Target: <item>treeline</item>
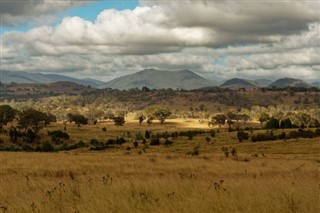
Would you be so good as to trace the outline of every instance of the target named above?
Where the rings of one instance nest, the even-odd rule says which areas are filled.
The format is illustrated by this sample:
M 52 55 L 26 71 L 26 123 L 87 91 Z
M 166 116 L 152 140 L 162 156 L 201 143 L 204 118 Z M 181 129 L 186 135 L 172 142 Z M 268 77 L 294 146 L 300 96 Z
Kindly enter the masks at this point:
M 254 142 L 268 141 L 281 140 L 295 139 L 302 138 L 313 138 L 320 137 L 320 129 L 316 129 L 315 131 L 309 130 L 300 129 L 297 131 L 291 131 L 288 133 L 282 132 L 281 134 L 275 135 L 274 135 L 272 131 L 270 132 L 264 133 L 260 133 L 251 136 L 251 141 Z

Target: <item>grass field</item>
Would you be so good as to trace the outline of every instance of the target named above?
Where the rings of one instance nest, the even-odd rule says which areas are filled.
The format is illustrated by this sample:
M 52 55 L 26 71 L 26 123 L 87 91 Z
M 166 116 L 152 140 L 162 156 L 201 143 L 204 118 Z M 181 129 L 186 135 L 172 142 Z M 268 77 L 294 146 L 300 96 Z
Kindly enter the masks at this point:
M 320 186 L 319 169 L 320 159 L 319 152 L 320 146 L 318 138 L 253 143 L 249 141 L 239 143 L 236 136 L 236 132 L 228 132 L 221 130 L 209 143 L 205 141 L 206 134 L 197 136 L 190 140 L 182 137 L 174 140 L 173 146 L 149 146 L 145 148 L 141 143 L 136 149 L 132 144 L 134 137 L 118 148 L 101 151 L 89 151 L 85 148 L 64 152 L 48 153 L 0 152 L 0 212 L 228 212 L 279 212 L 283 213 L 296 212 L 315 213 L 320 212 Z M 106 141 L 106 138 L 126 135 L 128 131 L 133 135 L 137 132 L 143 132 L 147 129 L 154 132 L 173 131 L 184 131 L 190 129 L 198 129 L 209 130 L 207 124 L 201 124 L 193 120 L 169 120 L 166 125 L 155 124 L 149 127 L 145 124 L 139 126 L 136 121 L 128 121 L 124 127 L 117 127 L 110 123 L 101 123 L 96 126 L 84 126 L 80 128 L 73 125 L 67 125 L 67 132 L 75 142 L 81 140 L 88 141 L 93 138 Z M 237 148 L 237 157 L 225 157 L 220 148 L 228 147 Z M 62 124 L 53 124 L 40 132 L 44 138 L 46 131 L 63 128 Z M 199 146 L 199 155 L 195 156 L 185 155 L 191 150 Z M 107 132 L 101 131 L 101 127 L 107 127 Z

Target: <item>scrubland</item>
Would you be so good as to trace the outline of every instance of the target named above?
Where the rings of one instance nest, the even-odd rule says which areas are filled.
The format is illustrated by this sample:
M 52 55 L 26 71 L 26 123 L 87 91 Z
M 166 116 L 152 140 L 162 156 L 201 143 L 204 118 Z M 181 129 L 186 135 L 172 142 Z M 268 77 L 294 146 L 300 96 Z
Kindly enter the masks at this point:
M 32 152 L 0 152 L 0 212 L 249 212 L 289 212 L 301 212 L 312 213 L 320 212 L 320 191 L 319 170 L 320 158 L 319 153 L 320 147 L 319 138 L 252 143 L 251 141 L 238 142 L 235 132 L 227 132 L 223 129 L 219 130 L 214 138 L 209 142 L 205 141 L 206 134 L 197 136 L 190 140 L 183 137 L 173 140 L 172 146 L 147 146 L 139 143 L 138 147 L 133 147 L 134 135 L 138 132 L 142 133 L 147 129 L 154 132 L 173 131 L 182 131 L 192 129 L 210 129 L 206 124 L 201 124 L 194 120 L 176 120 L 167 120 L 164 126 L 156 123 L 150 126 L 144 124 L 140 126 L 136 121 L 129 121 L 122 127 L 117 127 L 110 123 L 100 123 L 95 126 L 88 126 L 78 127 L 68 124 L 67 131 L 75 142 L 79 140 L 88 141 L 93 138 L 100 140 L 110 137 L 124 136 L 130 132 L 132 137 L 128 142 L 115 148 L 101 151 L 90 151 L 86 148 L 63 152 L 44 153 Z M 47 131 L 63 128 L 62 124 L 56 123 L 40 131 L 44 138 Z M 234 148 L 238 151 L 235 156 L 225 156 L 221 149 L 223 147 Z M 188 155 L 196 146 L 199 150 L 198 155 Z M 107 128 L 106 132 L 101 131 L 102 126 Z M 264 130 L 256 130 L 255 133 Z

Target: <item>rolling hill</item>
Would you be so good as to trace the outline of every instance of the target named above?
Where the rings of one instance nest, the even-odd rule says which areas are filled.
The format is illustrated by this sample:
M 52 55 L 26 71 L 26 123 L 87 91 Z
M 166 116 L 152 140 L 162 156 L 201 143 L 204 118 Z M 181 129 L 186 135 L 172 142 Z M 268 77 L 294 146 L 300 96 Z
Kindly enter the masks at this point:
M 222 84 L 219 86 L 222 88 L 236 89 L 243 88 L 250 89 L 260 87 L 254 82 L 249 80 L 236 78 L 234 78 L 226 81 Z
M 183 89 L 196 89 L 204 87 L 215 86 L 217 85 L 217 83 L 206 79 L 200 76 L 195 73 L 188 70 L 176 71 L 163 71 L 152 69 L 147 69 L 136 73 L 124 76 L 114 79 L 111 81 L 101 85 L 100 88 L 124 89 L 137 88 L 147 87 L 153 89 L 162 89 L 167 88 L 178 89 L 176 88 Z
M 79 79 L 65 76 L 61 75 L 53 74 L 31 73 L 14 71 L 15 72 L 9 71 L 1 71 L 1 79 L 2 83 L 9 83 L 13 82 L 18 83 L 52 83 L 62 81 L 75 83 L 80 85 L 96 87 L 101 84 L 104 83 L 93 79 Z
M 276 81 L 269 85 L 269 87 L 281 88 L 290 87 L 298 87 L 307 88 L 311 87 L 311 85 L 304 81 L 299 79 L 289 78 L 283 78 L 276 80 Z

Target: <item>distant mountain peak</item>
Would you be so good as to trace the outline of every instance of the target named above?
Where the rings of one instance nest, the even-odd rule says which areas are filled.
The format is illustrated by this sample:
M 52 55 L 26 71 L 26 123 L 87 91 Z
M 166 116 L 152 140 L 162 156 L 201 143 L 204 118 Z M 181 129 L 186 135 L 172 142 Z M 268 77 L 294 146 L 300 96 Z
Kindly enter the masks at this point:
M 237 78 L 233 78 L 226 81 L 222 84 L 221 83 L 220 87 L 225 88 L 234 89 L 245 88 L 249 89 L 259 87 L 255 82 L 249 80 Z
M 271 87 L 281 88 L 290 87 L 297 87 L 308 88 L 312 86 L 303 80 L 291 78 L 285 77 L 286 78 L 281 78 L 277 80 L 268 86 Z
M 71 82 L 82 85 L 96 87 L 103 82 L 97 80 L 91 79 L 85 78 L 87 79 L 79 79 L 66 76 L 62 75 L 53 74 L 33 73 L 24 72 L 20 71 L 7 71 L 1 70 L 2 76 L 2 83 L 9 83 L 13 82 L 18 83 L 44 83 L 65 82 Z
M 208 80 L 193 72 L 189 70 L 170 71 L 151 69 L 146 69 L 135 73 L 117 78 L 107 83 L 100 86 L 106 88 L 120 89 L 141 88 L 145 86 L 150 88 L 157 89 L 170 88 L 175 89 L 179 88 L 180 89 L 196 89 L 204 87 L 213 86 L 217 83 Z

